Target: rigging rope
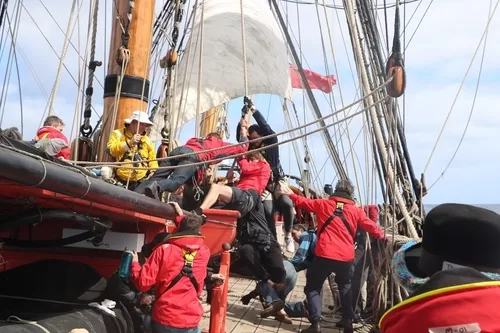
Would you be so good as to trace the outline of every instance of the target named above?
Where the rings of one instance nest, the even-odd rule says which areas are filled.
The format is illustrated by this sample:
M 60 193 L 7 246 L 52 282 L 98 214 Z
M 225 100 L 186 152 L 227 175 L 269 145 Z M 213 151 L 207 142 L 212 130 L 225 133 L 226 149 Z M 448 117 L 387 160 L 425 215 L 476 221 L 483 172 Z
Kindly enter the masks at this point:
M 74 16 L 77 0 L 73 0 L 70 12 L 70 15 L 66 31 L 65 38 L 63 45 L 63 49 L 61 55 L 58 67 L 55 80 L 49 100 L 48 109 L 48 115 L 50 116 L 54 114 L 54 104 L 57 93 L 58 88 L 61 74 L 64 63 L 65 58 L 71 37 L 71 32 L 73 24 Z
M 85 137 L 89 137 L 93 130 L 90 124 L 93 89 L 93 84 L 95 72 L 96 67 L 101 66 L 102 62 L 95 60 L 96 44 L 97 30 L 98 22 L 98 18 L 99 0 L 94 0 L 94 6 L 92 22 L 92 30 L 91 45 L 89 65 L 88 80 L 87 87 L 85 93 L 86 97 L 85 97 L 84 120 L 83 124 L 80 128 L 80 133 Z
M 255 142 L 258 140 L 263 140 L 274 137 L 282 135 L 287 134 L 296 130 L 302 129 L 312 125 L 330 118 L 359 103 L 363 101 L 367 98 L 380 91 L 387 86 L 391 82 L 392 78 L 390 78 L 380 86 L 374 89 L 369 93 L 362 98 L 357 100 L 341 109 L 331 114 L 322 117 L 300 126 L 291 130 L 284 131 L 261 137 L 261 138 L 247 141 L 250 143 Z M 237 143 L 231 145 L 196 152 L 156 159 L 154 159 L 158 161 L 174 159 L 195 155 L 202 153 L 212 152 L 231 147 L 241 146 L 241 143 Z M 83 161 L 79 164 L 94 165 L 100 165 L 95 162 L 87 162 Z M 110 162 L 105 165 L 120 165 L 126 163 L 120 162 Z M 361 111 L 351 115 L 345 119 L 349 119 L 356 115 L 361 113 L 367 108 L 361 109 Z M 377 102 L 368 106 L 379 105 L 384 99 Z M 155 161 L 153 160 L 144 160 L 144 162 Z M 307 136 L 307 132 L 306 134 L 300 137 L 301 138 Z M 331 127 L 331 123 L 330 125 L 324 127 Z
M 482 54 L 480 64 L 478 76 L 477 80 L 473 99 L 466 125 L 462 133 L 461 137 L 457 146 L 451 158 L 441 173 L 437 178 L 427 189 L 429 191 L 439 180 L 443 179 L 445 172 L 448 170 L 456 156 L 462 144 L 469 126 L 475 108 L 476 100 L 478 93 L 480 82 L 482 75 L 484 60 L 485 56 L 488 37 L 488 26 L 486 32 Z M 490 3 L 488 17 L 492 16 L 491 9 L 492 11 L 492 0 L 490 0 Z
M 154 170 L 167 170 L 190 166 L 196 166 L 203 165 L 207 163 L 217 163 L 227 159 L 235 158 L 246 155 L 249 152 L 259 152 L 266 149 L 288 143 L 322 131 L 326 128 L 332 127 L 337 125 L 364 112 L 377 105 L 383 103 L 387 99 L 381 99 L 374 103 L 371 104 L 359 111 L 350 115 L 343 119 L 324 126 L 321 126 L 317 129 L 287 140 L 266 146 L 253 149 L 248 151 L 219 158 L 212 159 L 212 160 L 186 164 L 175 166 L 159 167 Z M 241 145 L 241 143 L 238 144 L 191 153 L 173 156 L 169 157 L 178 159 L 184 156 L 188 156 L 202 153 L 215 151 L 233 146 Z M 296 129 L 286 131 L 257 139 L 246 141 L 249 143 L 258 140 L 262 140 L 269 137 L 273 137 L 295 131 Z M 93 166 L 100 165 L 112 167 L 119 165 L 126 164 L 123 162 L 116 162 L 112 163 L 101 164 L 91 163 L 84 163 L 87 164 L 93 164 Z M 151 168 L 137 167 L 125 167 L 123 166 L 119 168 L 127 169 L 144 170 L 148 170 Z M 145 162 L 170 159 L 168 157 L 164 158 L 151 160 L 142 160 Z
M 473 55 L 466 72 L 463 78 L 459 88 L 443 125 L 436 141 L 430 155 L 423 172 L 424 175 L 428 168 L 436 149 L 439 142 L 444 132 L 446 126 L 456 103 L 463 87 L 466 79 L 471 69 L 478 52 L 484 39 L 487 34 L 490 24 L 494 16 L 500 2 L 500 0 L 497 0 L 496 4 L 489 18 L 485 28 L 478 44 Z
M 247 62 L 246 45 L 246 41 L 245 24 L 244 13 L 243 0 L 240 0 L 241 22 L 242 47 L 243 72 L 244 88 L 245 96 L 248 96 L 249 92 L 248 91 L 248 83 Z

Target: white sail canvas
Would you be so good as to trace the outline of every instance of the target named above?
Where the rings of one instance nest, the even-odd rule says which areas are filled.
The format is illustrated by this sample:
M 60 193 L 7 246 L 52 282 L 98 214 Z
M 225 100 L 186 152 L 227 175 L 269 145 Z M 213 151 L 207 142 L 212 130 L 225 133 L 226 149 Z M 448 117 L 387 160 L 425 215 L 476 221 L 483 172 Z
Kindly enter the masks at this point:
M 195 22 L 177 71 L 177 81 L 170 119 L 174 133 L 186 122 L 196 117 L 197 109 L 199 74 L 201 70 L 200 114 L 215 106 L 245 95 L 240 0 L 205 0 L 203 27 L 203 52 L 200 60 L 200 39 L 199 34 L 202 28 L 201 19 L 202 6 L 198 6 Z M 243 0 L 245 35 L 248 95 L 261 94 L 274 94 L 290 99 L 292 91 L 286 42 L 267 0 Z M 155 141 L 161 139 L 160 132 L 164 125 L 165 108 L 159 108 L 154 120 L 154 127 L 150 137 Z

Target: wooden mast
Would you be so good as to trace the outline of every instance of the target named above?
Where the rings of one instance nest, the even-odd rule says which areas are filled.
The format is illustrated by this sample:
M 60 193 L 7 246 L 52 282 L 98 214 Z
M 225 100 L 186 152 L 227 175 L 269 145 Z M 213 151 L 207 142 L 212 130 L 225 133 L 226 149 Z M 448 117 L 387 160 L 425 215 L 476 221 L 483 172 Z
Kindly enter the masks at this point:
M 202 118 L 200 122 L 200 137 L 204 137 L 211 133 L 216 131 L 217 127 L 217 124 L 221 115 L 221 112 L 223 108 L 223 106 L 218 106 L 213 108 L 212 108 L 202 114 Z
M 148 103 L 150 82 L 149 81 L 149 73 L 153 23 L 155 6 L 155 0 L 116 0 L 112 6 L 116 7 L 112 11 L 113 22 L 110 46 L 108 70 L 104 86 L 104 101 L 102 129 L 98 147 L 98 161 L 109 161 L 109 156 L 104 153 L 111 132 L 118 128 L 123 127 L 124 120 L 137 110 L 146 112 Z M 121 80 L 121 90 L 117 95 L 117 83 L 120 79 L 120 75 L 123 67 L 117 63 L 117 55 L 122 54 L 122 48 L 130 50 L 129 61 L 125 69 L 125 74 Z M 116 18 L 118 12 L 120 20 Z M 114 112 L 117 103 L 116 115 Z

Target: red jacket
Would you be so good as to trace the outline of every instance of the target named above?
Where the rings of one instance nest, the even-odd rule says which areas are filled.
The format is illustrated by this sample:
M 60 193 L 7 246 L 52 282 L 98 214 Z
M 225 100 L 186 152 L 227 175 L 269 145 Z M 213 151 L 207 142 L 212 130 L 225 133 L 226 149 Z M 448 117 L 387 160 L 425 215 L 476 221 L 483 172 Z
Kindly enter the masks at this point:
M 203 139 L 193 138 L 189 139 L 183 147 L 189 148 L 196 152 L 200 151 L 209 150 L 217 148 L 222 147 L 233 145 L 232 143 L 225 142 L 215 136 L 210 136 Z M 248 150 L 248 143 L 243 143 L 233 147 L 229 147 L 206 153 L 202 153 L 198 154 L 199 161 L 208 161 L 226 156 L 233 155 L 245 152 Z M 213 164 L 213 163 L 208 163 L 208 165 Z M 220 162 L 213 162 L 216 163 Z
M 369 233 L 374 238 L 379 239 L 384 237 L 383 231 L 378 227 L 376 223 L 368 218 L 362 208 L 355 206 L 354 201 L 339 197 L 332 196 L 328 199 L 310 199 L 294 194 L 288 195 L 297 208 L 306 210 L 315 214 L 317 218 L 317 230 L 319 231 L 328 218 L 334 214 L 338 202 L 344 202 L 344 215 L 354 234 L 358 226 Z M 353 261 L 355 256 L 354 241 L 354 235 L 350 234 L 343 223 L 339 218 L 335 218 L 318 238 L 315 248 L 315 255 L 319 257 L 345 262 L 349 262 Z
M 63 133 L 53 127 L 49 126 L 44 126 L 39 129 L 36 135 L 35 140 L 36 141 L 38 141 L 42 139 L 62 139 L 68 146 L 69 147 L 62 148 L 60 152 L 56 155 L 54 156 L 57 158 L 62 157 L 68 160 L 70 159 L 70 151 L 68 139 L 66 137 Z
M 166 243 L 158 246 L 142 267 L 136 262 L 132 262 L 130 279 L 139 291 L 147 293 L 154 285 L 156 293 L 156 300 L 153 307 L 152 319 L 158 323 L 167 326 L 178 328 L 192 328 L 198 326 L 204 313 L 203 307 L 198 298 L 201 296 L 207 272 L 207 266 L 210 256 L 210 249 L 205 245 L 203 236 L 172 236 Z M 192 283 L 188 277 L 183 277 L 168 291 L 164 292 L 171 282 L 183 268 L 184 264 L 182 249 L 198 250 L 193 263 L 193 274 L 199 286 L 199 290 L 195 290 Z
M 269 180 L 271 173 L 271 169 L 269 165 L 265 160 L 261 160 L 256 162 L 249 162 L 246 158 L 238 159 L 238 163 L 240 170 L 240 178 L 238 184 L 235 186 L 243 190 L 254 189 L 260 196 L 265 188 Z
M 500 281 L 492 281 L 486 278 L 478 279 L 476 283 L 473 278 L 460 274 L 462 272 L 467 272 L 470 268 L 438 272 L 421 288 L 426 288 L 425 292 L 412 296 L 388 310 L 382 317 L 379 324 L 382 333 L 398 333 L 402 332 L 421 333 L 433 332 L 440 333 L 476 332 L 493 333 L 500 332 Z M 435 280 L 444 278 L 444 274 L 448 275 L 443 283 Z M 434 285 L 429 288 L 430 284 Z
M 373 221 L 376 222 L 378 221 L 379 210 L 377 205 L 365 205 L 367 206 L 363 206 L 364 211 L 368 218 Z

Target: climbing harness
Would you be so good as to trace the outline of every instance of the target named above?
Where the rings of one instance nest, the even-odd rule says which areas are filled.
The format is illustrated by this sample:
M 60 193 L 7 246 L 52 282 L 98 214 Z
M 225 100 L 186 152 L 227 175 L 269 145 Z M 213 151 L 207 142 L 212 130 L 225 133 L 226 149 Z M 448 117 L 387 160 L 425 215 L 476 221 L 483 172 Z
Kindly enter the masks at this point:
M 405 91 L 406 85 L 406 72 L 405 72 L 403 56 L 401 49 L 400 32 L 400 21 L 399 4 L 399 0 L 397 0 L 396 5 L 395 20 L 392 53 L 388 59 L 386 65 L 385 71 L 388 78 L 392 77 L 393 79 L 387 87 L 387 92 L 390 97 L 397 98 L 402 96 Z
M 198 252 L 198 250 L 191 251 L 186 249 L 182 249 L 182 251 L 184 262 L 184 266 L 174 279 L 173 279 L 164 292 L 165 293 L 173 287 L 184 277 L 188 277 L 196 291 L 199 292 L 199 285 L 192 271 L 194 260 Z
M 317 234 L 318 240 L 320 236 L 324 231 L 334 220 L 337 217 L 342 221 L 349 234 L 353 237 L 353 241 L 355 238 L 355 234 L 352 230 L 344 215 L 344 211 L 343 210 L 344 206 L 344 202 L 337 202 L 336 204 L 336 208 L 334 212 L 325 222 Z

